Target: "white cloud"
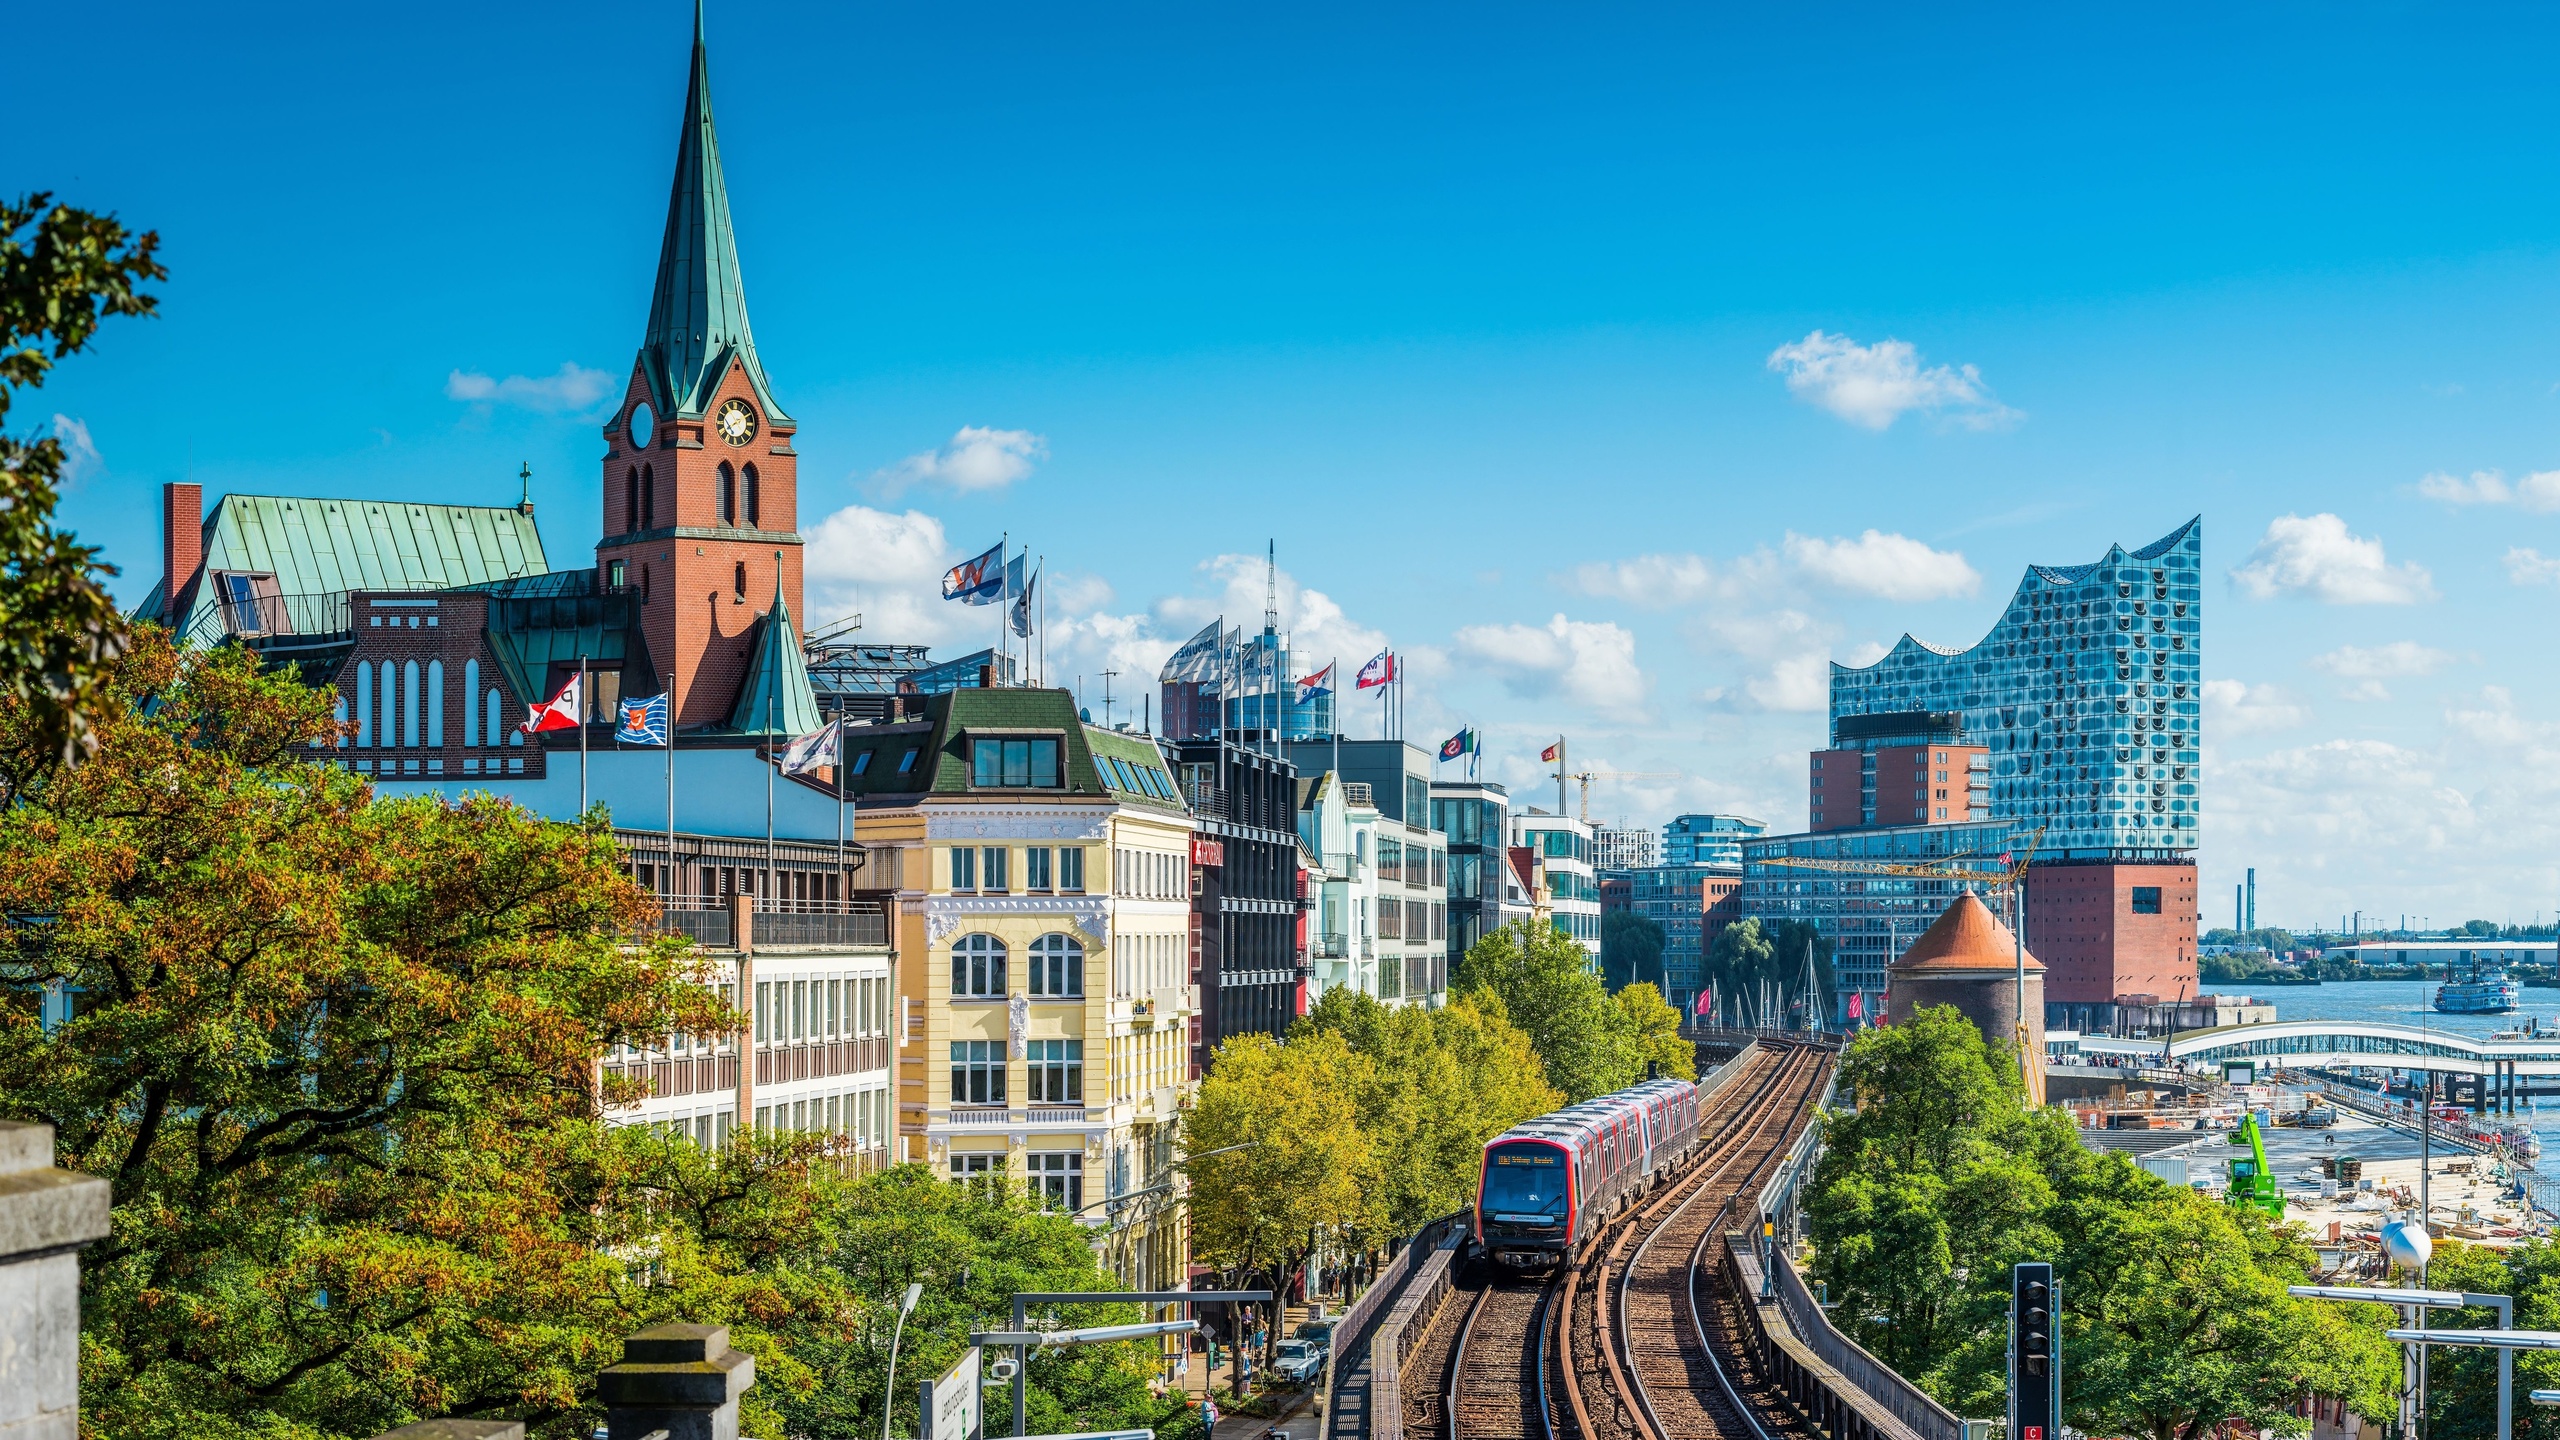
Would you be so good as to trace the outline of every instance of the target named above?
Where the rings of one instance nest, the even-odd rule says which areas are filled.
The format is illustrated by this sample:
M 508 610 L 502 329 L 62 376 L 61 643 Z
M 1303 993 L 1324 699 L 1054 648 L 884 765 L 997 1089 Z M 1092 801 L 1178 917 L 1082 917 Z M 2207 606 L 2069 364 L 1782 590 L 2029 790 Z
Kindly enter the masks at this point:
M 1802 653 L 1808 645 L 1824 645 L 1836 632 L 1836 627 L 1804 611 L 1789 607 L 1766 612 L 1750 613 L 1719 609 L 1702 614 L 1688 628 L 1688 633 L 1702 650 L 1737 654 L 1755 660 Z
M 2499 470 L 2475 471 L 2467 478 L 2440 471 L 2428 474 L 2417 483 L 2420 495 L 2456 506 L 2514 504 L 2529 511 L 2544 512 L 2560 510 L 2560 471 L 2532 472 L 2510 483 Z
M 2351 535 L 2341 517 L 2326 512 L 2306 517 L 2289 513 L 2273 520 L 2247 562 L 2232 572 L 2232 580 L 2253 598 L 2265 599 L 2284 594 L 2300 594 L 2330 604 L 2401 604 L 2435 597 L 2430 574 L 2416 563 L 2390 564 L 2380 540 Z
M 459 370 L 450 372 L 444 388 L 448 399 L 479 404 L 504 404 L 545 413 L 574 412 L 592 408 L 614 391 L 615 376 L 608 371 L 587 369 L 572 362 L 564 364 L 556 374 L 542 377 L 511 375 L 500 381 L 486 374 Z
M 1559 612 L 1544 628 L 1520 625 L 1472 626 L 1459 629 L 1455 638 L 1457 652 L 1481 668 L 1499 674 L 1515 695 L 1532 698 L 1558 694 L 1618 718 L 1641 705 L 1650 682 L 1635 661 L 1635 635 L 1610 622 L 1574 622 Z
M 1049 456 L 1046 438 L 1030 431 L 964 425 L 942 447 L 912 455 L 892 466 L 875 471 L 871 481 L 880 494 L 893 497 L 916 484 L 933 482 L 964 493 L 997 490 L 1028 476 L 1037 464 Z
M 1914 346 L 1891 338 L 1869 346 L 1817 329 L 1800 341 L 1780 346 L 1767 357 L 1767 367 L 1784 375 L 1790 392 L 1854 424 L 1881 432 L 1907 411 L 1940 413 L 1953 423 L 1977 430 L 2006 427 L 2025 417 L 1993 399 L 1974 365 L 1922 367 Z
M 1788 560 L 1811 578 L 1839 589 L 1899 601 L 1925 600 L 1973 594 L 1981 578 L 1959 552 L 1939 551 L 1906 536 L 1867 529 L 1858 539 L 1809 537 L 1788 532 L 1783 547 Z
M 2512 583 L 2519 585 L 2538 585 L 2560 583 L 2560 558 L 2543 556 L 2537 549 L 2529 547 L 2510 547 L 2502 560 Z
M 810 629 L 858 610 L 864 617 L 863 635 L 883 643 L 932 644 L 951 636 L 959 614 L 984 620 L 974 635 L 958 637 L 971 649 L 992 643 L 994 625 L 988 609 L 956 606 L 940 599 L 940 577 L 955 561 L 940 520 L 921 511 L 889 512 L 856 504 L 834 512 L 808 531 L 804 553 L 805 579 L 812 614 L 802 619 Z
M 1345 677 L 1389 644 L 1385 632 L 1354 622 L 1327 593 L 1307 587 L 1285 568 L 1270 573 L 1280 628 L 1289 634 L 1292 653 L 1310 672 L 1332 658 L 1343 662 Z M 1202 562 L 1198 568 L 1218 582 L 1211 594 L 1166 597 L 1152 608 L 1177 643 L 1220 614 L 1231 625 L 1258 632 L 1266 601 L 1266 557 L 1228 552 Z
M 1557 578 L 1565 587 L 1586 595 L 1621 600 L 1638 606 L 1660 608 L 1706 598 L 1716 587 L 1717 577 L 1707 561 L 1696 555 L 1646 554 L 1622 561 L 1586 563 Z
M 2375 647 L 2346 646 L 2311 658 L 2307 663 L 2313 668 L 2345 679 L 2378 679 L 2428 675 L 2455 660 L 2454 654 L 2409 641 L 2398 641 Z
M 2300 726 L 2310 718 L 2309 710 L 2291 702 L 2271 684 L 2250 685 L 2239 680 L 2219 679 L 2205 681 L 2202 686 L 2202 705 L 2209 735 L 2232 736 L 2285 730 Z
M 102 458 L 84 421 L 57 412 L 52 418 L 52 438 L 60 444 L 64 455 L 59 477 L 62 488 L 67 490 L 81 485 L 104 470 Z
M 1768 675 L 1755 677 L 1745 682 L 1744 693 L 1754 703 L 1764 710 L 1790 712 L 1820 712 L 1827 709 L 1830 659 L 1825 653 L 1808 653 L 1777 662 Z

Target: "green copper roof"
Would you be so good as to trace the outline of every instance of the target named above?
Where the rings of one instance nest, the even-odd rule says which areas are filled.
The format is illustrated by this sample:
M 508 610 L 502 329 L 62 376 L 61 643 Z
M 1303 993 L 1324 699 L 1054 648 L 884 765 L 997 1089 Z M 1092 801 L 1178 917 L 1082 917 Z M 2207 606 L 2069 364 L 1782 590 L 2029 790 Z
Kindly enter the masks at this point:
M 1125 788 L 1096 761 L 1099 756 L 1117 757 L 1126 766 L 1150 767 L 1168 797 L 1175 794 L 1172 777 L 1151 738 L 1100 729 L 1079 722 L 1072 692 L 1056 689 L 971 687 L 916 699 L 925 712 L 916 722 L 848 727 L 844 741 L 847 763 L 861 768 L 847 777 L 846 794 L 858 796 L 950 796 L 994 794 L 1014 800 L 1043 795 L 1085 800 L 1104 799 L 1170 814 L 1186 813 L 1181 801 Z M 969 740 L 972 734 L 1061 736 L 1065 784 L 1060 791 L 977 791 L 972 783 Z
M 729 719 L 728 732 L 741 734 L 795 736 L 815 731 L 824 724 L 805 665 L 797 632 L 778 584 L 772 607 L 759 622 L 749 673 Z
M 516 696 L 548 698 L 553 665 L 574 666 L 582 656 L 596 669 L 631 668 L 625 694 L 651 694 L 661 688 L 648 678 L 645 654 L 633 655 L 631 616 L 632 598 L 628 594 L 548 593 L 553 587 L 492 587 L 484 636 Z M 591 583 L 593 571 L 561 573 Z
M 732 362 L 742 364 L 769 419 L 788 420 L 772 396 L 753 342 L 714 125 L 706 53 L 698 4 L 690 81 L 649 321 L 639 357 L 662 414 L 699 417 Z
M 235 571 L 274 574 L 279 594 L 287 596 L 448 588 L 549 572 L 534 516 L 514 508 L 232 494 L 218 501 L 204 528 L 204 572 Z M 198 585 L 188 615 L 173 627 L 182 636 L 217 607 L 214 586 Z

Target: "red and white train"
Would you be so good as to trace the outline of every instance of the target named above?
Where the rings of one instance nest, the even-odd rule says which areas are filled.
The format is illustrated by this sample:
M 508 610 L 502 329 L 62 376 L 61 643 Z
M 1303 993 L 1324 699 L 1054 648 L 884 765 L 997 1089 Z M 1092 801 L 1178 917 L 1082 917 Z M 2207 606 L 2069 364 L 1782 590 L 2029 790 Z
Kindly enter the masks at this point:
M 1608 1218 L 1676 1169 L 1700 1144 L 1700 1096 L 1695 1083 L 1678 1080 L 1654 1080 L 1529 1121 L 1491 1139 L 1484 1148 L 1474 1220 L 1472 1253 L 1518 1269 L 1544 1268 L 1574 1261 Z

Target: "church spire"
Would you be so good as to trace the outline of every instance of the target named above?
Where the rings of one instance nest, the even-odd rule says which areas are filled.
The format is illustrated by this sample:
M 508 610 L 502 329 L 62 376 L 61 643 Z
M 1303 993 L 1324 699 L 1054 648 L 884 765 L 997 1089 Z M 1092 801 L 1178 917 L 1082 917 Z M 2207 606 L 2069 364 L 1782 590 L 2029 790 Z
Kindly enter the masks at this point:
M 734 232 L 716 140 L 701 5 L 697 0 L 690 78 L 666 224 L 641 361 L 662 414 L 695 418 L 702 414 L 733 356 L 744 368 L 769 418 L 788 420 L 774 400 L 758 358 L 748 320 Z

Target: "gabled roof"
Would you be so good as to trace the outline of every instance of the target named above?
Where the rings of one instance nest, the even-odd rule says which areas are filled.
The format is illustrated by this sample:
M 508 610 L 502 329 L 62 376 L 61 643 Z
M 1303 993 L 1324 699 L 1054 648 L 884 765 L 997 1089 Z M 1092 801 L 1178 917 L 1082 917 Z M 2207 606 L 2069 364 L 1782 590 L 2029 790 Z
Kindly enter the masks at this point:
M 285 596 L 442 589 L 549 573 L 534 516 L 526 509 L 365 500 L 231 494 L 220 498 L 203 525 L 203 572 L 236 571 L 274 574 L 278 593 Z M 212 585 L 199 584 L 189 604 L 189 613 L 173 627 L 182 636 L 217 607 Z
M 773 606 L 759 619 L 751 647 L 751 665 L 726 727 L 729 733 L 770 736 L 797 736 L 815 731 L 824 724 L 808 675 L 799 640 L 780 586 L 779 567 Z
M 922 718 L 897 724 L 850 726 L 844 733 L 848 796 L 881 797 L 1000 796 L 1008 800 L 1050 798 L 1111 801 L 1176 816 L 1189 813 L 1181 802 L 1125 788 L 1096 762 L 1098 757 L 1118 758 L 1126 766 L 1148 766 L 1168 794 L 1179 794 L 1151 737 L 1124 734 L 1086 725 L 1078 719 L 1072 692 L 1057 689 L 972 687 L 909 700 L 923 706 Z M 1063 788 L 983 791 L 972 784 L 968 739 L 974 733 L 1053 735 L 1063 740 Z
M 757 355 L 748 319 L 734 231 L 716 139 L 700 7 L 697 2 L 691 73 L 649 319 L 639 358 L 660 414 L 700 417 L 732 364 L 742 365 L 769 419 L 789 421 L 774 399 Z

